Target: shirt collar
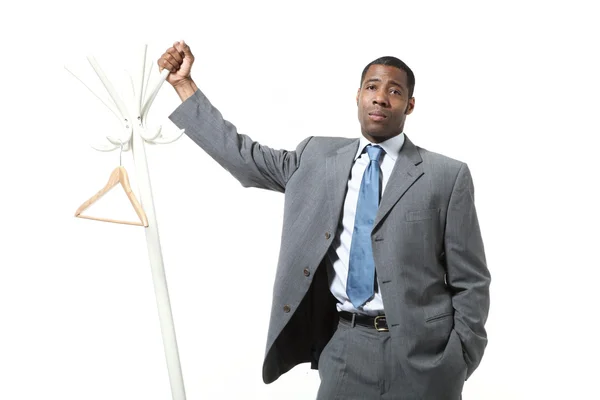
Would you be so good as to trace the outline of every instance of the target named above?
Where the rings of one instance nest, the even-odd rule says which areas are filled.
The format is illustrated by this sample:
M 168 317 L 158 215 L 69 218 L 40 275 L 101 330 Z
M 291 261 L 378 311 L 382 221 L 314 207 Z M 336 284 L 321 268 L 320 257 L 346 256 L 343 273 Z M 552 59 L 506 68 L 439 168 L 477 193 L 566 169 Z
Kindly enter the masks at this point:
M 403 146 L 405 140 L 405 136 L 404 132 L 399 135 L 393 137 L 382 142 L 377 144 L 378 146 L 382 147 L 385 152 L 386 156 L 388 156 L 395 162 Z M 354 160 L 360 157 L 364 150 L 367 145 L 371 144 L 376 145 L 361 135 L 359 147 L 355 156 Z

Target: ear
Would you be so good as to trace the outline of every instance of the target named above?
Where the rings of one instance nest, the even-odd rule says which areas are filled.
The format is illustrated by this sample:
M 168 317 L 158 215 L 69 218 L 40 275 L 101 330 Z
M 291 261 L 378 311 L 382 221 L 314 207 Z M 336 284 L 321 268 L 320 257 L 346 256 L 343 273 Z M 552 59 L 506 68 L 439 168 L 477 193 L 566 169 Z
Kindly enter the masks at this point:
M 409 115 L 413 112 L 415 105 L 415 98 L 413 97 L 411 97 L 408 102 L 405 112 L 405 115 Z
M 356 100 L 357 106 L 358 106 L 360 91 L 360 87 L 357 91 Z

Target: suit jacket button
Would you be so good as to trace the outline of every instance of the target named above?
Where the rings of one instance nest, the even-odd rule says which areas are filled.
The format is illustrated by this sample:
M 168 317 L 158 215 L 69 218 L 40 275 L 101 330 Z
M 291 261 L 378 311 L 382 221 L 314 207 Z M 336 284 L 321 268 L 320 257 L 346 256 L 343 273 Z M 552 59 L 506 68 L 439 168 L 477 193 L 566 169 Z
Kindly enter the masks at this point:
M 305 268 L 303 272 L 305 277 L 309 277 L 310 275 L 310 270 L 307 268 Z
M 331 236 L 329 232 L 326 232 L 325 235 L 325 237 L 327 240 L 330 239 Z
M 283 310 L 285 313 L 289 313 L 291 310 L 290 306 L 289 305 L 285 305 L 283 308 Z

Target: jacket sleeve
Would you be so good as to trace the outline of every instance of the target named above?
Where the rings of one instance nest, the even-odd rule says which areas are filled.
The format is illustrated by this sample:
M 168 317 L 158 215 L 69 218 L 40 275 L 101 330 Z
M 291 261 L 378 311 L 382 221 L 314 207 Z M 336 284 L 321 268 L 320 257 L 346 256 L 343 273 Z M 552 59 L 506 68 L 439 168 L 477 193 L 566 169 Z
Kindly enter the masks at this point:
M 181 129 L 185 129 L 185 133 L 189 137 L 225 169 L 229 172 L 245 187 L 254 187 L 284 192 L 286 184 L 298 167 L 301 155 L 311 138 L 306 139 L 298 145 L 296 151 L 275 150 L 255 142 L 249 137 L 243 134 L 239 134 L 236 127 L 231 123 L 223 118 L 220 112 L 215 108 L 201 91 L 197 90 L 194 94 L 180 105 L 169 117 L 172 122 Z
M 490 304 L 489 289 L 491 278 L 486 262 L 483 243 L 474 203 L 474 188 L 471 175 L 467 164 L 462 164 L 457 176 L 451 195 L 448 207 L 445 232 L 445 246 L 448 284 L 453 292 L 453 308 L 455 309 L 454 328 L 461 340 L 465 361 L 467 365 L 467 378 L 472 374 L 481 361 L 487 342 L 487 334 L 484 326 L 487 319 Z

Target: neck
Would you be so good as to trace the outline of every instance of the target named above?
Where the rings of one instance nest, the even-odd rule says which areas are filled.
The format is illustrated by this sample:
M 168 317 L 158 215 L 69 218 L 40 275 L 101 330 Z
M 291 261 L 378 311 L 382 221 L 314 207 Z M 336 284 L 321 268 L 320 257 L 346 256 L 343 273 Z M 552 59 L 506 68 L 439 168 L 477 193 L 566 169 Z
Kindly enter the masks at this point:
M 381 136 L 373 136 L 368 133 L 362 132 L 363 136 L 372 143 L 377 144 L 381 143 L 387 140 L 397 136 L 401 134 L 402 130 L 397 133 L 391 135 Z

